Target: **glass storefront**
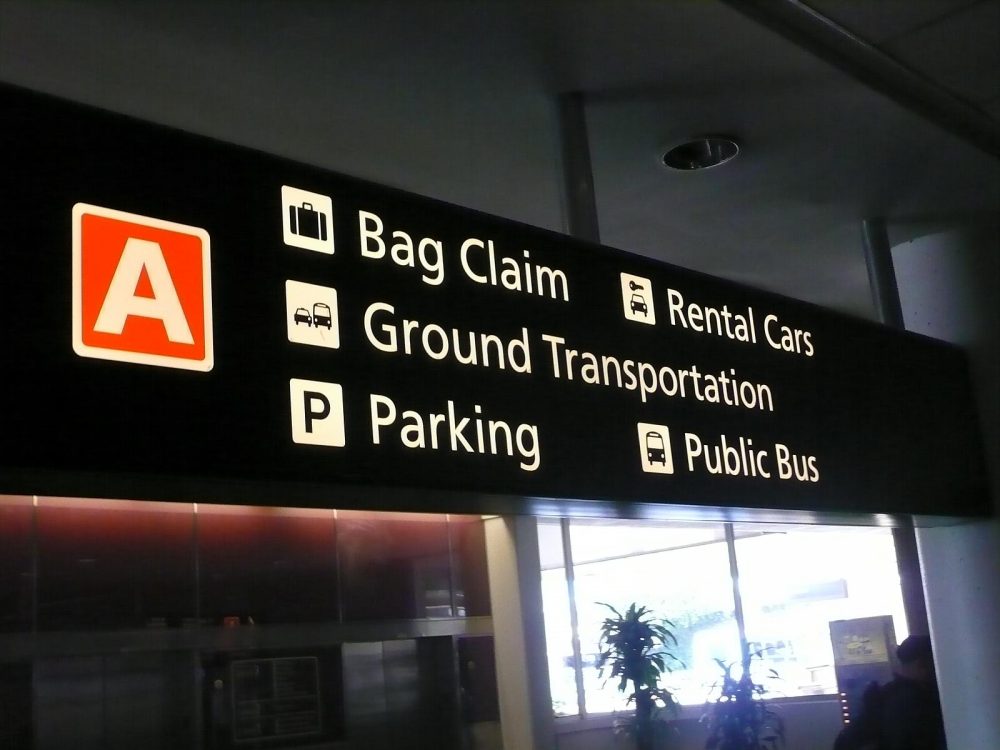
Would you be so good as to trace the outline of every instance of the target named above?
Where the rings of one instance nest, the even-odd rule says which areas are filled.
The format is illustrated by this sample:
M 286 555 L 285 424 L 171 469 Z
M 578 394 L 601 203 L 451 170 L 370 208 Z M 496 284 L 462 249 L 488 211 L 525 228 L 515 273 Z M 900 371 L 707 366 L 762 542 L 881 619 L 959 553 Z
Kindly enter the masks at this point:
M 294 748 L 462 748 L 464 737 L 487 733 L 498 721 L 483 523 L 481 517 L 0 495 L 0 746 L 7 748 Z

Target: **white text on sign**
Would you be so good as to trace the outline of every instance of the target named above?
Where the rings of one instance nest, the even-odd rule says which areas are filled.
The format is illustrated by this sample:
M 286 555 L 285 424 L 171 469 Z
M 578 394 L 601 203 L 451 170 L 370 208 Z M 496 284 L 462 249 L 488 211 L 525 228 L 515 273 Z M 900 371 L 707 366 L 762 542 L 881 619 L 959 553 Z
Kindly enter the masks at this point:
M 529 472 L 537 470 L 541 462 L 538 426 L 524 423 L 513 425 L 504 420 L 488 418 L 479 404 L 474 405 L 472 414 L 462 413 L 450 398 L 442 411 L 423 413 L 408 409 L 400 412 L 392 398 L 381 394 L 370 394 L 371 437 L 374 445 L 380 445 L 387 434 L 396 434 L 401 444 L 407 449 L 436 450 L 448 450 L 458 453 L 513 457 L 519 460 L 519 468 Z
M 758 340 L 758 329 L 753 308 L 748 306 L 743 312 L 731 311 L 727 304 L 719 308 L 686 301 L 681 293 L 674 289 L 668 289 L 667 296 L 670 325 L 726 338 L 737 342 L 755 344 Z M 784 324 L 776 314 L 767 314 L 763 319 L 763 338 L 771 348 L 808 357 L 814 356 L 815 350 L 811 332 Z
M 521 258 L 498 252 L 493 239 L 468 238 L 462 242 L 458 251 L 460 266 L 465 277 L 477 284 L 498 287 L 508 291 L 533 295 L 568 302 L 570 298 L 569 282 L 564 271 L 533 262 L 529 249 L 521 250 Z M 445 279 L 445 249 L 443 241 L 430 237 L 415 238 L 402 229 L 387 230 L 381 217 L 372 212 L 358 211 L 361 257 L 378 260 L 389 258 L 396 266 L 420 269 L 420 280 L 431 286 L 441 285 Z
M 775 443 L 771 450 L 755 446 L 752 439 L 742 436 L 731 438 L 723 434 L 715 441 L 706 441 L 696 434 L 687 431 L 684 436 L 685 453 L 688 471 L 693 472 L 703 470 L 710 474 L 812 482 L 819 482 L 820 476 L 817 457 L 797 454 L 783 443 Z

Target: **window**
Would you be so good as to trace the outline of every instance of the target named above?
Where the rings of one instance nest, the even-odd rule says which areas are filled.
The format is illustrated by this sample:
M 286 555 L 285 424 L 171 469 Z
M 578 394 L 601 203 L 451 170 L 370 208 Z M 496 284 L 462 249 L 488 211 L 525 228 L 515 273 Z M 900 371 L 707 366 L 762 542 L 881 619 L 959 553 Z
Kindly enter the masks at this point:
M 719 675 L 718 659 L 727 662 L 740 660 L 740 633 L 744 631 L 751 649 L 763 651 L 762 666 L 776 669 L 781 679 L 772 685 L 775 695 L 789 696 L 836 693 L 829 621 L 884 614 L 893 615 L 898 639 L 906 634 L 892 535 L 889 529 L 782 525 L 679 523 L 574 519 L 538 521 L 543 602 L 553 707 L 557 716 L 602 713 L 627 709 L 615 683 L 606 683 L 596 668 L 600 624 L 610 612 L 602 602 L 621 611 L 633 602 L 651 608 L 658 617 L 671 620 L 678 643 L 675 653 L 685 664 L 669 675 L 665 683 L 683 705 L 703 705 Z M 736 612 L 734 580 L 739 582 L 742 617 Z
M 577 675 L 582 673 L 575 664 L 570 598 L 563 555 L 563 546 L 560 523 L 539 523 L 539 538 L 543 611 L 548 658 L 548 671 L 554 712 L 558 716 L 573 715 L 579 713 L 578 692 L 576 681 Z
M 836 686 L 829 626 L 830 621 L 892 614 L 897 642 L 907 635 L 892 535 L 888 529 L 810 526 L 735 526 L 735 545 L 747 640 L 752 650 L 762 650 L 761 666 L 774 669 L 782 678 L 777 686 L 786 695 L 835 694 Z

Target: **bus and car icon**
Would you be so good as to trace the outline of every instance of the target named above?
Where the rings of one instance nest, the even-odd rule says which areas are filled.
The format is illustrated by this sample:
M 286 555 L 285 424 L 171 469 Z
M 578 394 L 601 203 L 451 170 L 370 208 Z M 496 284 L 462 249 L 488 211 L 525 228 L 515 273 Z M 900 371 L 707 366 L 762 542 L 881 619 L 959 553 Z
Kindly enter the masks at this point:
M 296 326 L 302 324 L 318 328 L 324 327 L 332 331 L 332 314 L 330 306 L 322 302 L 313 304 L 312 311 L 305 307 L 298 307 L 293 314 L 293 320 Z

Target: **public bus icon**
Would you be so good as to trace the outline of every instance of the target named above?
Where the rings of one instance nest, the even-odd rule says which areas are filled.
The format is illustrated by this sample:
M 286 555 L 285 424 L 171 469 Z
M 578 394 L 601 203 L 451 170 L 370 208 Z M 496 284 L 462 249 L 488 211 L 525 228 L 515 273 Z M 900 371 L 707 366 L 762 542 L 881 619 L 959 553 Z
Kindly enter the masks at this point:
M 332 330 L 332 316 L 330 306 L 324 303 L 318 302 L 313 304 L 313 311 L 312 315 L 313 325 L 318 328 L 322 326 Z
M 659 463 L 666 466 L 665 444 L 662 436 L 657 432 L 646 432 L 646 450 L 647 460 L 651 463 Z
M 639 422 L 637 426 L 637 431 L 642 471 L 649 473 L 674 474 L 674 470 L 670 442 L 670 429 L 665 425 Z

